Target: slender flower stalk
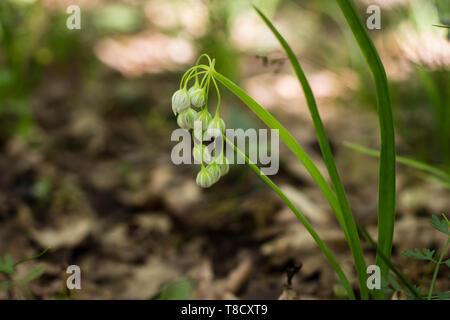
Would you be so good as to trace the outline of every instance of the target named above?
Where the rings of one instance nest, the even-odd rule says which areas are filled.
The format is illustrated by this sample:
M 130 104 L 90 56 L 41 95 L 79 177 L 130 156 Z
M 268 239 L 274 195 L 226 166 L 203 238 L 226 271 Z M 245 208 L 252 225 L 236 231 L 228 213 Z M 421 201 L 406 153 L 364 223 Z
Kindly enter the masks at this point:
M 192 129 L 190 122 L 192 116 L 194 120 L 194 127 L 199 127 L 201 135 L 193 134 L 194 146 L 193 153 L 194 159 L 201 163 L 201 168 L 196 177 L 196 183 L 203 188 L 209 188 L 229 172 L 229 163 L 224 153 L 224 143 L 221 144 L 221 150 L 216 150 L 216 144 L 219 138 L 232 145 L 238 154 L 242 156 L 250 167 L 276 192 L 302 223 L 321 249 L 338 275 L 341 284 L 345 289 L 350 299 L 355 299 L 355 295 L 348 279 L 339 264 L 318 234 L 307 220 L 273 181 L 265 175 L 261 171 L 255 164 L 251 163 L 242 151 L 228 141 L 224 135 L 226 126 L 225 122 L 220 116 L 221 98 L 218 83 L 222 84 L 239 98 L 272 129 L 279 129 L 281 138 L 303 163 L 324 193 L 333 209 L 337 212 L 338 220 L 343 223 L 343 231 L 347 235 L 346 226 L 343 222 L 343 215 L 336 195 L 312 161 L 285 128 L 241 89 L 214 69 L 215 61 L 203 53 L 197 61 L 195 66 L 186 71 L 182 78 L 180 88 L 186 89 L 190 80 L 194 81 L 193 86 L 187 91 L 191 107 L 179 115 L 179 126 L 187 130 Z M 217 96 L 216 112 L 213 118 L 208 110 L 209 87 L 212 82 Z M 214 139 L 214 153 L 210 155 L 207 148 L 202 142 Z M 198 64 L 202 58 L 207 58 L 209 65 Z M 191 111 L 193 107 L 202 109 L 194 115 Z

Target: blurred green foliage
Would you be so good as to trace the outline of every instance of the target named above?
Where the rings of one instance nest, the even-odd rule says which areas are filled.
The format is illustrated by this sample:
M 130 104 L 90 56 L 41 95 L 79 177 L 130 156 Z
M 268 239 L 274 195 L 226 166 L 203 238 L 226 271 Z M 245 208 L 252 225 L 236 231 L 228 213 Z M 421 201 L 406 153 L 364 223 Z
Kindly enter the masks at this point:
M 78 34 L 67 29 L 54 27 L 58 25 L 65 25 L 66 15 L 51 13 L 44 9 L 39 2 L 29 2 L 6 0 L 0 3 L 0 139 L 4 139 L 12 135 L 18 135 L 29 139 L 34 123 L 31 107 L 32 99 L 32 94 L 41 80 L 42 71 L 47 65 L 66 62 L 76 57 L 79 59 L 79 53 L 82 52 L 78 38 Z
M 127 32 L 131 32 L 136 31 L 140 29 L 143 23 L 143 17 L 141 13 L 137 8 L 124 5 L 125 4 L 106 4 L 101 8 L 93 13 L 91 17 L 92 23 L 99 29 L 107 31 Z
M 19 274 L 17 270 L 17 266 L 23 263 L 40 258 L 42 256 L 50 249 L 48 248 L 43 251 L 37 255 L 29 258 L 27 258 L 14 262 L 13 258 L 9 254 L 5 254 L 3 260 L 0 256 L 0 275 L 3 274 L 6 278 L 6 280 L 0 282 L 0 290 L 7 290 L 9 294 L 10 298 L 16 297 L 21 298 L 34 298 L 28 288 L 29 282 L 37 278 L 43 274 L 44 270 L 44 266 L 39 265 L 31 269 L 27 274 L 23 276 Z
M 157 300 L 184 300 L 191 299 L 193 292 L 195 288 L 191 280 L 187 279 L 182 279 L 171 283 L 167 285 L 157 297 Z
M 104 3 L 91 10 L 82 11 L 82 30 L 68 30 L 65 26 L 68 15 L 62 10 L 48 10 L 41 1 L 1 0 L 0 5 L 0 142 L 16 135 L 31 140 L 35 121 L 32 106 L 40 98 L 35 95 L 37 87 L 44 85 L 44 75 L 49 70 L 55 69 L 63 70 L 65 66 L 75 66 L 79 69 L 84 83 L 95 83 L 100 76 L 96 72 L 102 64 L 94 58 L 93 46 L 102 36 L 135 35 L 147 27 L 156 28 L 145 18 L 145 1 L 129 4 L 120 1 Z M 232 42 L 233 25 L 243 13 L 253 14 L 250 4 L 254 3 L 271 17 L 286 24 L 292 31 L 292 42 L 302 48 L 301 61 L 309 62 L 313 67 L 337 73 L 347 68 L 357 73 L 359 86 L 336 100 L 347 105 L 349 101 L 363 108 L 375 109 L 375 95 L 365 62 L 335 1 L 283 0 L 226 0 L 206 0 L 208 31 L 196 39 L 190 39 L 198 52 L 205 52 L 216 58 L 221 73 L 233 79 L 242 77 L 242 63 L 249 61 L 242 59 L 256 53 L 242 51 Z M 421 64 L 416 64 L 413 71 L 407 79 L 391 80 L 391 93 L 394 107 L 397 133 L 401 135 L 404 155 L 450 170 L 450 90 L 448 66 L 434 68 Z M 382 10 L 382 30 L 372 32 L 373 38 L 382 38 L 392 32 L 396 32 L 402 23 L 408 22 L 419 36 L 433 31 L 433 24 L 450 24 L 450 3 L 446 0 L 432 0 L 409 5 L 401 5 Z M 240 112 L 238 120 L 235 116 L 230 116 L 231 121 L 253 123 L 252 115 Z M 168 30 L 153 30 L 172 35 L 183 34 L 183 30 L 175 28 Z M 119 83 L 133 85 L 132 79 L 120 78 Z M 360 4 L 360 16 L 366 16 L 364 5 Z M 185 3 L 178 0 L 166 0 L 175 5 Z M 156 115 L 154 110 L 148 114 Z

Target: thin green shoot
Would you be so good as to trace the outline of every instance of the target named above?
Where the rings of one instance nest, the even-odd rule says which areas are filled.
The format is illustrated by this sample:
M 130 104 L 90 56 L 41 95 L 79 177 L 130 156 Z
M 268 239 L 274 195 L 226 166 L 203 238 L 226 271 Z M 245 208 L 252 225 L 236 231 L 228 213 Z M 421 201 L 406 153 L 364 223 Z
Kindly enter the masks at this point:
M 254 8 L 275 36 L 286 53 L 289 60 L 296 74 L 304 93 L 321 151 L 332 185 L 336 193 L 339 204 L 342 214 L 342 218 L 338 219 L 345 234 L 354 259 L 359 281 L 361 294 L 362 299 L 368 299 L 369 294 L 366 284 L 367 273 L 366 272 L 366 266 L 356 226 L 346 194 L 338 172 L 330 146 L 317 106 L 313 93 L 304 72 L 293 51 L 287 42 L 271 22 L 255 5 Z M 337 217 L 340 212 L 336 212 Z
M 337 0 L 337 1 L 364 56 L 374 79 L 377 101 L 377 107 L 380 130 L 380 157 L 379 174 L 378 197 L 378 232 L 379 250 L 377 253 L 376 264 L 380 267 L 382 276 L 386 277 L 389 271 L 389 267 L 386 261 L 389 261 L 391 255 L 394 229 L 395 215 L 395 204 L 396 158 L 394 129 L 392 111 L 389 94 L 388 85 L 385 69 L 377 51 L 364 25 L 352 0 Z M 381 255 L 385 255 L 386 259 L 381 258 Z M 377 298 L 383 298 L 380 294 Z
M 245 154 L 223 135 L 225 142 L 232 146 L 238 155 L 245 159 L 245 161 L 260 177 L 263 181 L 273 189 L 293 212 L 309 233 L 323 252 L 336 272 L 350 299 L 354 300 L 355 298 L 354 292 L 348 279 L 335 258 L 323 241 L 317 233 L 312 226 L 304 216 L 295 206 L 292 202 L 274 182 L 269 178 L 254 164 L 250 160 Z

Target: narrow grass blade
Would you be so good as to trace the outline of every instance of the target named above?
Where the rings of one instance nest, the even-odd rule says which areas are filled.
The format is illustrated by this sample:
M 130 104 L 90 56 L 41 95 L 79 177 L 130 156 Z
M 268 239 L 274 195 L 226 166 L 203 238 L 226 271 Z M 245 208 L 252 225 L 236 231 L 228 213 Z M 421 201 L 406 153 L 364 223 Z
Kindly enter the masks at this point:
M 444 28 L 450 28 L 450 26 L 448 25 L 441 25 L 433 24 L 432 26 Z
M 432 175 L 437 178 L 437 180 L 446 186 L 450 188 L 450 175 L 444 171 L 440 169 L 422 162 L 412 159 L 404 157 L 398 156 L 396 158 L 397 162 L 420 170 L 427 173 Z M 344 142 L 344 145 L 349 148 L 370 156 L 379 157 L 380 153 L 378 150 L 372 149 L 356 144 L 348 142 Z
M 443 251 L 442 251 L 438 261 L 437 262 L 433 274 L 431 282 L 427 299 L 430 300 L 432 299 L 432 295 L 435 284 L 439 270 L 441 264 L 449 246 L 450 242 L 450 236 L 449 236 L 445 245 Z
M 233 93 L 263 121 L 266 125 L 272 129 L 278 129 L 279 137 L 301 162 L 317 184 L 326 198 L 331 207 L 336 213 L 339 222 L 344 222 L 339 203 L 332 189 L 314 163 L 295 139 L 282 124 L 237 85 L 229 79 L 216 71 L 212 70 L 213 76 Z
M 354 292 L 348 279 L 345 275 L 339 264 L 335 258 L 326 245 L 308 221 L 303 215 L 295 206 L 290 200 L 274 182 L 264 174 L 261 171 L 257 166 L 250 161 L 246 155 L 224 136 L 226 143 L 230 144 L 239 155 L 244 158 L 247 164 L 273 189 L 288 206 L 294 213 L 299 220 L 301 222 L 323 252 L 336 272 L 350 299 L 354 300 L 355 298 Z
M 376 49 L 363 23 L 360 18 L 352 0 L 337 0 L 337 1 L 353 33 L 368 64 L 374 79 L 377 99 L 377 107 L 380 129 L 380 139 L 381 145 L 379 175 L 378 202 L 378 234 L 379 252 L 383 254 L 389 262 L 391 254 L 394 228 L 395 214 L 395 198 L 396 162 L 395 141 L 393 119 L 386 75 L 384 67 Z M 385 260 L 381 258 L 380 254 L 377 254 L 376 263 L 381 269 L 382 276 L 386 277 L 388 272 L 388 266 Z
M 319 114 L 314 96 L 308 81 L 294 53 L 287 42 L 282 36 L 271 22 L 256 6 L 253 7 L 275 36 L 285 51 L 292 66 L 296 74 L 305 95 L 308 107 L 325 164 L 331 180 L 332 185 L 336 193 L 343 216 L 343 223 L 341 227 L 346 234 L 349 245 L 354 259 L 359 281 L 361 294 L 362 299 L 368 299 L 368 290 L 366 284 L 367 273 L 366 272 L 366 266 L 356 226 L 346 194 L 338 172 L 330 146 L 321 118 Z

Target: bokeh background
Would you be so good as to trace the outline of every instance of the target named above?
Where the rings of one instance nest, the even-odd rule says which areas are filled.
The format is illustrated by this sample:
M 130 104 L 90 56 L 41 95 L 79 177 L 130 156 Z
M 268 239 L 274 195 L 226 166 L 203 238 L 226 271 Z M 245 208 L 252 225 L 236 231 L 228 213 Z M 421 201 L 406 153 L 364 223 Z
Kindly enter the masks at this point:
M 299 299 L 337 298 L 343 294 L 333 270 L 301 224 L 277 196 L 247 166 L 233 165 L 228 175 L 210 189 L 202 190 L 195 184 L 196 166 L 172 164 L 169 153 L 176 142 L 169 141 L 176 124 L 171 108 L 171 96 L 177 88 L 182 74 L 204 52 L 216 59 L 216 69 L 239 84 L 253 97 L 273 114 L 289 129 L 323 171 L 318 145 L 302 92 L 287 59 L 274 37 L 245 0 L 73 0 L 1 0 L 0 9 L 0 257 L 10 255 L 16 260 L 32 256 L 51 246 L 51 250 L 38 260 L 20 265 L 12 288 L 4 285 L 0 291 L 1 299 L 169 299 L 173 298 L 222 299 L 275 299 L 284 293 L 287 271 L 302 263 L 302 269 L 293 277 L 292 288 Z M 335 1 L 262 0 L 254 2 L 272 19 L 293 48 L 310 81 L 357 222 L 376 235 L 378 160 L 342 146 L 345 140 L 378 149 L 378 128 L 374 88 L 369 70 Z M 364 20 L 369 4 L 381 6 L 381 30 L 370 31 L 388 73 L 395 123 L 398 154 L 416 159 L 450 172 L 450 55 L 449 30 L 432 25 L 450 24 L 449 2 L 445 0 L 355 0 Z M 416 284 L 427 286 L 434 268 L 426 263 L 402 256 L 403 250 L 423 247 L 440 250 L 446 237 L 430 227 L 429 220 L 432 214 L 450 213 L 450 188 L 415 169 L 398 165 L 397 219 L 392 261 Z M 274 179 L 312 223 L 357 284 L 348 247 L 327 203 L 300 163 L 281 145 L 280 171 Z M 229 128 L 264 128 L 263 124 L 223 87 L 222 114 Z M 75 263 L 82 270 L 82 290 L 67 291 L 65 269 Z M 66 9 L 71 3 L 81 6 L 81 30 L 68 30 Z M 439 291 L 450 290 L 449 269 L 443 266 L 435 288 Z M 374 262 L 374 253 L 364 242 L 369 264 Z

